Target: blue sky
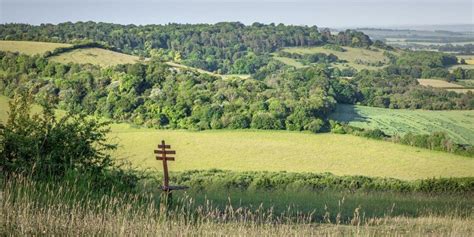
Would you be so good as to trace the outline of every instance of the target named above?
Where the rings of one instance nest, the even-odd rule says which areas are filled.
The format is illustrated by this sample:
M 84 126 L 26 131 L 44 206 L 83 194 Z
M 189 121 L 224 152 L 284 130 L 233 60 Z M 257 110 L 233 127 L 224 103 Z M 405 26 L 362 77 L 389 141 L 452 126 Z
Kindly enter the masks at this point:
M 0 23 L 10 22 L 35 24 L 46 23 L 58 23 L 68 21 L 85 21 L 89 20 L 125 24 L 165 24 L 170 22 L 187 23 L 213 23 L 223 21 L 238 21 L 248 24 L 255 22 L 272 23 L 270 22 L 300 25 L 314 25 L 328 27 L 393 26 L 447 24 L 473 24 L 474 9 L 472 0 L 341 0 L 292 0 L 243 0 L 239 1 L 233 0 L 138 0 L 134 1 L 114 0 L 0 0 Z

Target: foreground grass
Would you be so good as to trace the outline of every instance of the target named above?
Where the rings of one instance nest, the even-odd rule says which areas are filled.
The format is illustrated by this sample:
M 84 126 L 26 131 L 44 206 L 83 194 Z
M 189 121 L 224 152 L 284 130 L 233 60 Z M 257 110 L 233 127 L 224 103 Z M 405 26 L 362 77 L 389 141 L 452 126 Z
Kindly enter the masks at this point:
M 411 110 L 399 109 L 390 109 L 361 106 L 339 104 L 334 112 L 331 116 L 334 120 L 346 122 L 353 126 L 365 128 L 380 129 L 388 134 L 393 135 L 398 134 L 403 135 L 409 132 L 416 134 L 427 134 L 438 131 L 446 132 L 455 142 L 474 145 L 474 111 L 470 110 L 464 111 L 455 111 L 457 110 L 443 111 Z
M 1 41 L 0 39 L 0 51 L 18 52 L 30 55 L 40 54 L 44 54 L 45 52 L 54 50 L 54 49 L 62 47 L 67 47 L 71 46 L 70 44 L 56 43 L 39 42 L 27 41 Z
M 324 194 L 315 193 L 313 197 L 326 205 L 325 210 L 308 212 L 291 205 L 283 213 L 258 204 L 260 200 L 271 201 L 272 197 L 279 197 L 282 193 L 247 193 L 239 197 L 232 193 L 218 192 L 203 201 L 194 198 L 192 193 L 181 195 L 175 205 L 166 212 L 160 211 L 156 192 L 121 193 L 110 190 L 98 191 L 80 180 L 67 180 L 60 183 L 42 182 L 35 182 L 22 178 L 2 182 L 0 192 L 0 235 L 10 236 L 27 235 L 105 235 L 122 236 L 127 235 L 146 236 L 150 235 L 183 236 L 209 235 L 252 236 L 288 236 L 329 235 L 333 236 L 352 235 L 374 236 L 383 235 L 435 235 L 466 236 L 474 231 L 474 221 L 472 217 L 472 200 L 446 197 L 438 197 L 453 205 L 453 209 L 444 208 L 441 202 L 433 206 L 429 201 L 424 203 L 421 197 L 418 202 L 418 210 L 429 210 L 426 206 L 434 208 L 442 207 L 440 214 L 423 213 L 415 217 L 394 214 L 398 204 L 406 206 L 403 202 L 387 205 L 384 214 L 371 215 L 370 208 L 363 207 L 364 203 L 377 206 L 385 204 L 377 202 L 385 198 L 390 200 L 389 195 L 380 198 L 366 194 L 359 194 L 340 199 L 330 193 Z M 302 203 L 306 201 L 299 193 L 288 193 L 283 197 L 283 202 L 291 196 L 293 202 L 298 201 Z M 457 214 L 455 201 L 466 204 L 463 215 Z M 247 205 L 246 200 L 239 202 L 239 198 L 244 197 L 248 200 L 255 196 L 252 206 Z M 407 196 L 405 202 L 412 203 L 418 201 Z M 309 208 L 316 202 L 304 203 Z M 367 200 L 359 201 L 357 197 Z

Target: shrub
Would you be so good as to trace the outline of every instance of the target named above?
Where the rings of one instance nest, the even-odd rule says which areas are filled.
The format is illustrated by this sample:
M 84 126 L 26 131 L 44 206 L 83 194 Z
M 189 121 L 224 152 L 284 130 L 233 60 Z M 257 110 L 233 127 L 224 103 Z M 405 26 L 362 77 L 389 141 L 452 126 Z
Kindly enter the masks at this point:
M 261 112 L 256 114 L 252 117 L 251 128 L 260 129 L 282 129 L 283 125 L 281 121 L 272 114 L 267 112 Z
M 32 115 L 31 111 L 32 97 L 22 93 L 10 102 L 10 113 L 6 124 L 0 126 L 0 169 L 7 174 L 18 173 L 31 175 L 35 177 L 63 177 L 69 169 L 81 172 L 89 172 L 93 174 L 100 174 L 113 165 L 108 151 L 115 149 L 115 145 L 106 143 L 106 135 L 109 130 L 106 122 L 100 122 L 82 115 L 69 113 L 59 119 L 55 117 L 53 108 L 45 104 L 41 113 Z

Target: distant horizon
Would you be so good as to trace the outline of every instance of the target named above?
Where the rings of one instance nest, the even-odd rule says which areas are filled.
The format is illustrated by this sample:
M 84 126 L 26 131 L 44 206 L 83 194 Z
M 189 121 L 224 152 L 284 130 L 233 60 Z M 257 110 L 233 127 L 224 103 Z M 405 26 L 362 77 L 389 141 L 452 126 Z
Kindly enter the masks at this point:
M 100 21 L 90 20 L 85 20 L 83 21 L 67 21 L 55 23 L 51 23 L 47 22 L 34 24 L 30 23 L 22 22 L 0 22 L 0 24 L 25 24 L 35 26 L 39 26 L 45 24 L 49 24 L 56 25 L 65 23 L 69 22 L 73 23 L 84 22 L 90 22 L 110 24 L 125 25 L 134 25 L 138 26 L 155 25 L 183 24 L 189 24 L 193 25 L 202 24 L 214 24 L 226 22 L 238 22 L 248 26 L 252 25 L 254 23 L 269 24 L 273 24 L 277 25 L 279 24 L 299 26 L 306 26 L 310 27 L 315 26 L 321 29 L 327 28 L 332 29 L 340 30 L 347 29 L 374 29 L 397 30 L 411 30 L 426 31 L 445 30 L 445 29 L 424 29 L 429 27 L 432 28 L 440 28 L 453 26 L 460 27 L 460 26 L 464 27 L 472 27 L 468 30 L 462 30 L 465 32 L 474 32 L 474 23 L 466 23 L 438 24 L 423 24 L 415 25 L 417 24 L 409 25 L 411 24 L 401 25 L 366 25 L 342 26 L 336 27 L 320 25 L 295 24 L 291 24 L 271 22 L 267 23 L 261 22 L 255 22 L 247 24 L 239 21 L 227 21 L 213 22 L 211 23 L 207 22 L 185 23 L 178 22 L 158 23 L 137 24 L 133 23 L 120 23 Z M 448 31 L 455 31 L 457 30 L 452 30 L 446 29 Z
M 277 24 L 318 26 L 324 28 L 395 28 L 415 26 L 423 26 L 474 25 L 474 7 L 471 0 L 453 0 L 448 2 L 440 0 L 390 0 L 381 2 L 376 0 L 293 0 L 239 0 L 179 0 L 175 1 L 165 0 L 141 0 L 130 2 L 121 0 L 0 0 L 0 23 L 22 23 L 34 25 L 47 24 L 56 24 L 66 22 L 90 21 L 120 24 L 148 25 L 152 24 L 161 25 L 173 23 L 186 24 L 213 24 L 219 22 L 241 22 L 247 25 L 257 22 L 268 24 L 273 23 Z

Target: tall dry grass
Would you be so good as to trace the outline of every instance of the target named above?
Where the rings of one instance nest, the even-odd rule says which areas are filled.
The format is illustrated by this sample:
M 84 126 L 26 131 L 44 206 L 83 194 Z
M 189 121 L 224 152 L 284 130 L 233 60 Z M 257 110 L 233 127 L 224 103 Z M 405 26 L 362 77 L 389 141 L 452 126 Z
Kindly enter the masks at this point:
M 36 235 L 71 235 L 75 236 L 94 235 L 121 236 L 203 236 L 307 236 L 324 235 L 329 236 L 352 235 L 370 236 L 391 235 L 407 235 L 468 236 L 474 234 L 474 221 L 471 216 L 463 217 L 448 215 L 444 216 L 428 215 L 416 218 L 398 216 L 392 217 L 388 212 L 386 217 L 372 218 L 365 218 L 356 207 L 350 221 L 345 224 L 325 217 L 323 222 L 313 222 L 315 213 L 301 213 L 290 208 L 284 213 L 275 213 L 272 209 L 260 208 L 250 209 L 228 205 L 224 208 L 217 208 L 210 201 L 197 205 L 191 197 L 180 198 L 166 213 L 160 213 L 158 197 L 152 193 L 142 193 L 128 194 L 111 191 L 98 193 L 93 190 L 88 191 L 87 186 L 75 181 L 69 181 L 58 184 L 37 182 L 24 178 L 15 178 L 3 183 L 0 195 L 0 235 L 13 236 Z

